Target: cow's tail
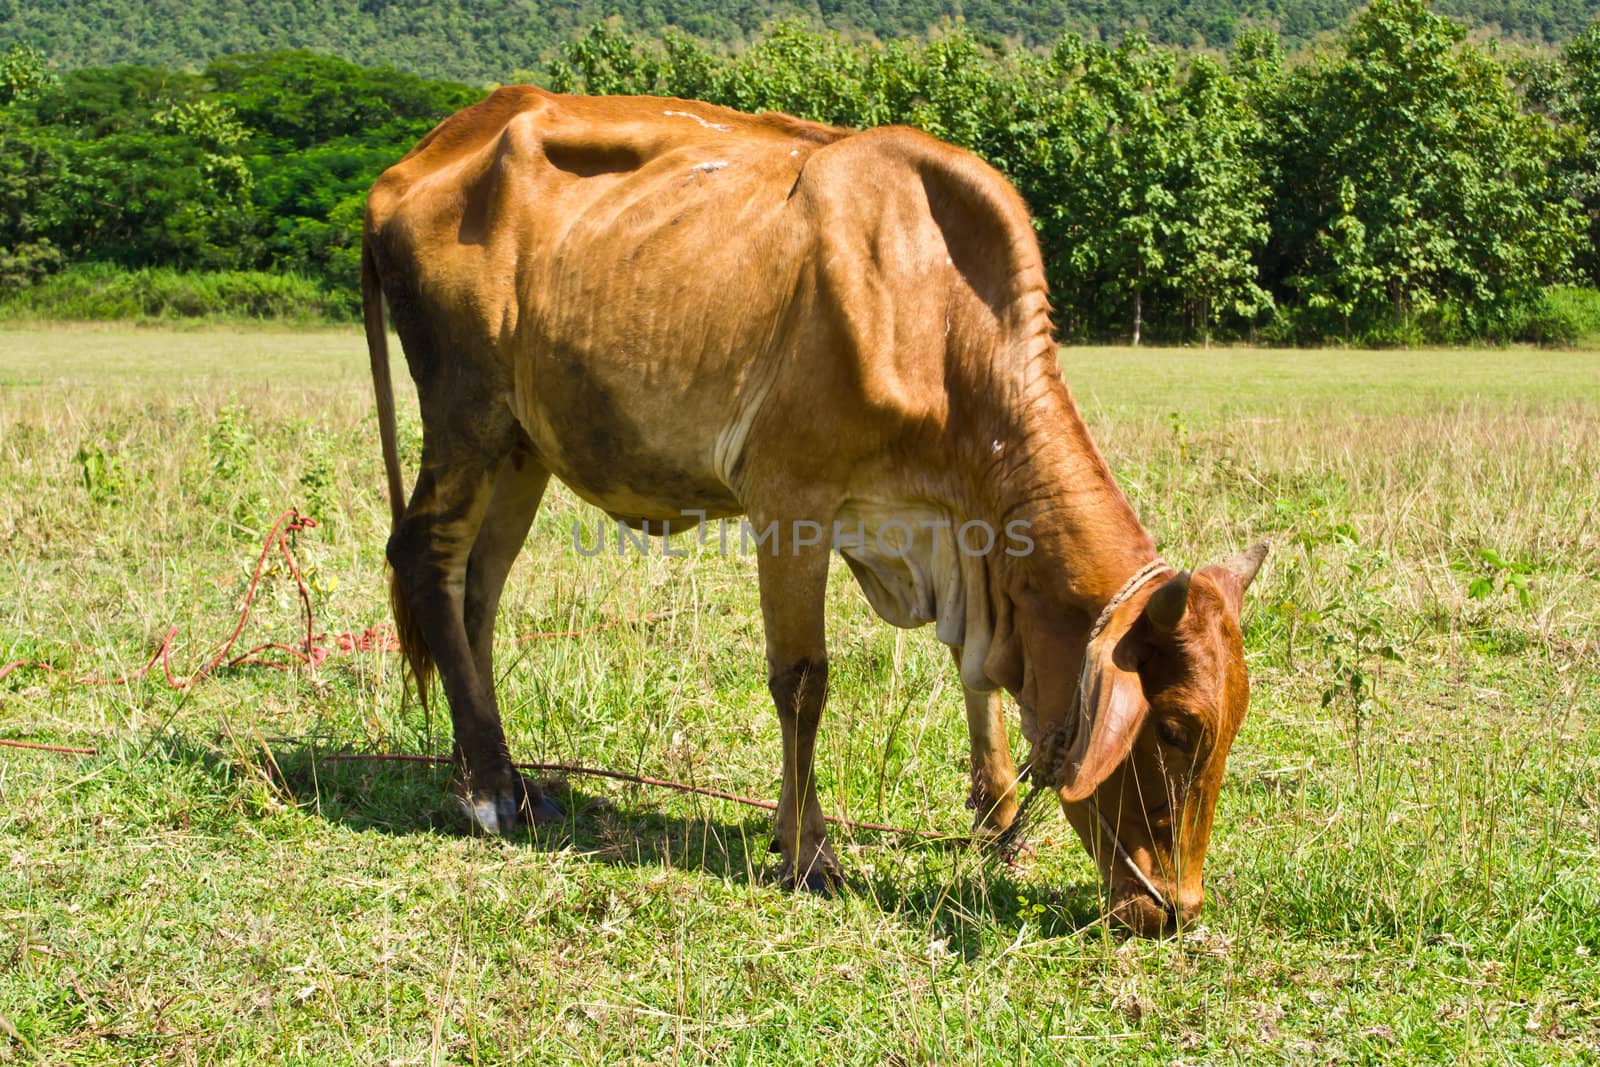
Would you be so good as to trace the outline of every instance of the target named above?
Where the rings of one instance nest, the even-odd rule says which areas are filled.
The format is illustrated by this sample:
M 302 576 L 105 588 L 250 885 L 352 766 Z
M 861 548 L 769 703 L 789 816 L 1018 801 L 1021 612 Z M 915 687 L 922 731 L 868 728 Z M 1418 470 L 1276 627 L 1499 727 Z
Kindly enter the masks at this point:
M 369 241 L 364 237 L 362 255 L 362 295 L 365 329 L 376 401 L 382 451 L 391 508 L 391 533 L 398 527 L 404 513 L 405 503 L 398 451 L 395 406 L 383 306 L 383 296 L 377 266 Z M 390 569 L 390 599 L 396 634 L 412 678 L 425 707 L 434 670 L 434 662 L 418 625 L 399 573 Z

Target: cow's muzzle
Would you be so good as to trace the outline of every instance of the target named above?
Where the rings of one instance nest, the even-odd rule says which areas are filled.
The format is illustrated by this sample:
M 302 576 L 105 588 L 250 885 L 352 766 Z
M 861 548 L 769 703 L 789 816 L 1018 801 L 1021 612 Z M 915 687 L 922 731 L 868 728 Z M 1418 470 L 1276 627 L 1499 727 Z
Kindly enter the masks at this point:
M 1141 883 L 1114 878 L 1111 891 L 1108 913 L 1113 923 L 1135 936 L 1151 938 L 1173 936 L 1180 929 L 1193 924 L 1203 908 L 1203 898 L 1178 902 L 1176 889 L 1157 901 Z

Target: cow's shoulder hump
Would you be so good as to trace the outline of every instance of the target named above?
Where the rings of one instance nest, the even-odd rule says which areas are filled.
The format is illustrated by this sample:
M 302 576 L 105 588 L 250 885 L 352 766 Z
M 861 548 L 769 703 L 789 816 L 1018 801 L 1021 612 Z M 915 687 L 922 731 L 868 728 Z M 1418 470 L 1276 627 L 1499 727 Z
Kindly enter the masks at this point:
M 947 256 L 977 296 L 996 311 L 1015 302 L 1020 294 L 1044 291 L 1043 264 L 1030 214 L 1022 197 L 999 171 L 972 153 L 909 127 L 887 126 L 862 131 L 813 153 L 796 188 L 816 202 L 824 239 L 882 246 L 882 235 L 921 231 Z

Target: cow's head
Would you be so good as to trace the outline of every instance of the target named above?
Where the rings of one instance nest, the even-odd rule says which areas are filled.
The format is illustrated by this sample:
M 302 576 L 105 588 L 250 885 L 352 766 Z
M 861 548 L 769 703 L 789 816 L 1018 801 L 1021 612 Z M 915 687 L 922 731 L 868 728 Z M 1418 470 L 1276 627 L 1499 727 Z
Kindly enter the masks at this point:
M 1068 818 L 1097 862 L 1110 894 L 1111 917 L 1137 934 L 1154 937 L 1194 920 L 1204 900 L 1202 870 L 1226 756 L 1245 715 L 1249 690 L 1239 623 L 1243 594 L 1267 552 L 1262 543 L 1223 563 L 1155 582 L 1117 610 L 1088 648 L 1079 723 L 1061 769 L 1060 797 Z

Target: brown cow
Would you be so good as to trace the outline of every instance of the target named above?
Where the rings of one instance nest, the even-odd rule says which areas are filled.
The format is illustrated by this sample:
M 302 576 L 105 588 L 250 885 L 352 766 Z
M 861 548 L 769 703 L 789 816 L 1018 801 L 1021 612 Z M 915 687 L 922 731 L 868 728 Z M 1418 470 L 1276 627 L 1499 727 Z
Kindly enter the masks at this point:
M 1225 756 L 1245 712 L 1248 691 L 1238 622 L 1241 598 L 1265 548 L 1187 575 L 1165 566 L 1091 440 L 1059 371 L 1038 248 L 1024 204 L 1002 177 L 975 157 L 905 127 L 856 132 L 674 99 L 569 97 L 516 86 L 448 118 L 372 187 L 363 246 L 363 295 L 394 524 L 388 547 L 397 620 L 414 670 L 424 680 L 436 663 L 451 708 L 463 805 L 488 832 L 560 814 L 512 769 L 494 695 L 491 649 L 498 596 L 552 474 L 611 516 L 659 533 L 704 516 L 747 515 L 755 531 L 770 690 L 782 725 L 783 773 L 775 836 L 786 883 L 825 889 L 839 877 L 813 781 L 813 750 L 827 685 L 823 599 L 831 545 L 842 553 L 878 614 L 900 627 L 932 623 L 956 655 L 965 692 L 979 830 L 1002 832 L 1018 808 L 998 689 L 1018 699 L 1024 731 L 1111 889 L 1113 915 L 1135 930 L 1154 934 L 1196 914 L 1202 898 L 1200 873 Z M 386 297 L 421 399 L 422 471 L 403 507 L 381 298 Z

